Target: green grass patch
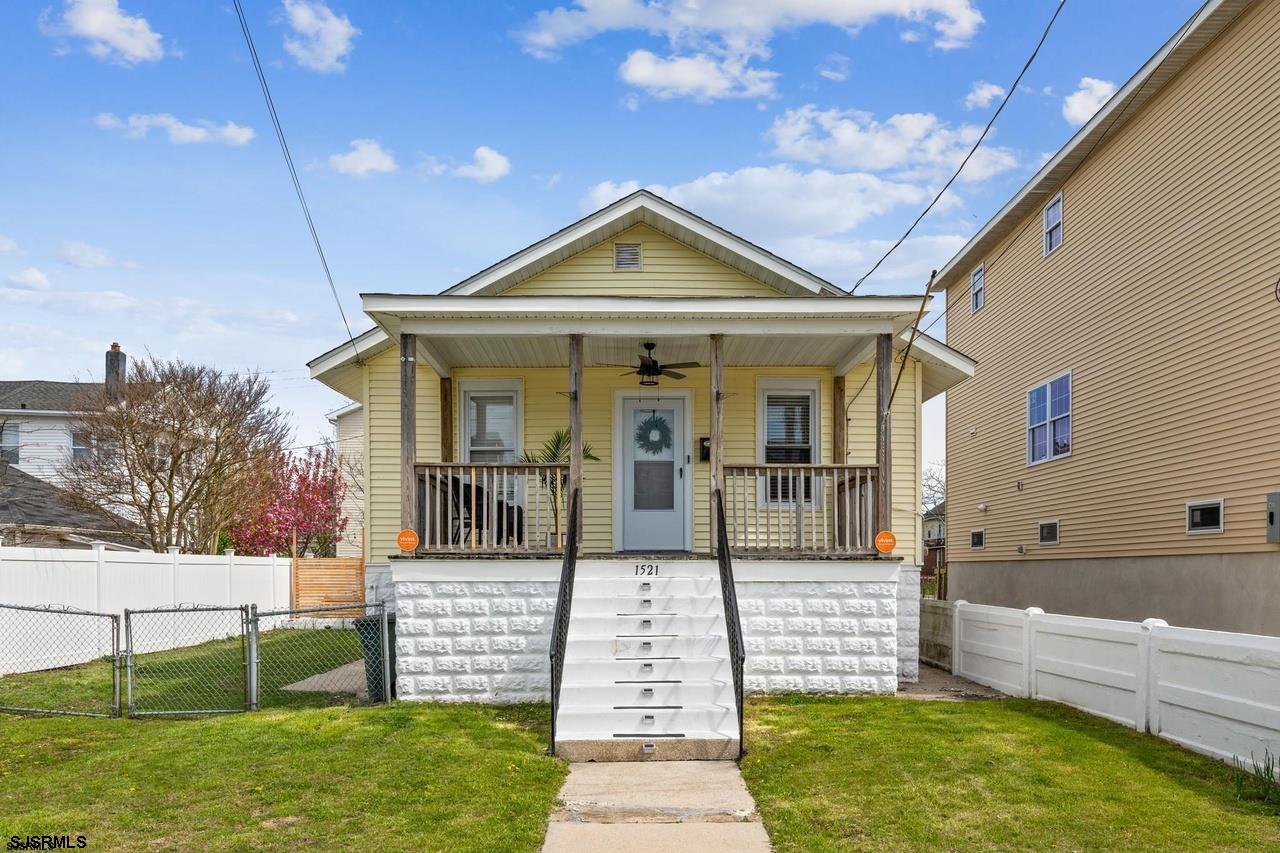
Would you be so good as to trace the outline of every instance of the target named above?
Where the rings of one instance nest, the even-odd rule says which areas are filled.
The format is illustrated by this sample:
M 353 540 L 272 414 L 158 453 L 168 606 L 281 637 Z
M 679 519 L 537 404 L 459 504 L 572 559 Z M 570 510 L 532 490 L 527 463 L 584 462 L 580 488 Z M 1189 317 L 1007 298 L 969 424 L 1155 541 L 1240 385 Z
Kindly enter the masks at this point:
M 774 843 L 779 851 L 963 849 L 1114 850 L 1280 850 L 1280 824 L 1264 804 L 1236 799 L 1230 766 L 1058 704 L 1013 699 L 955 703 L 867 697 L 849 698 L 788 696 L 750 700 L 747 710 L 747 753 L 741 768 Z
M 86 834 L 91 849 L 373 848 L 390 850 L 535 851 L 541 846 L 549 814 L 567 768 L 544 754 L 549 723 L 549 707 L 402 704 L 386 707 L 327 707 L 194 719 L 105 720 L 80 718 L 27 718 L 0 714 L 0 835 Z

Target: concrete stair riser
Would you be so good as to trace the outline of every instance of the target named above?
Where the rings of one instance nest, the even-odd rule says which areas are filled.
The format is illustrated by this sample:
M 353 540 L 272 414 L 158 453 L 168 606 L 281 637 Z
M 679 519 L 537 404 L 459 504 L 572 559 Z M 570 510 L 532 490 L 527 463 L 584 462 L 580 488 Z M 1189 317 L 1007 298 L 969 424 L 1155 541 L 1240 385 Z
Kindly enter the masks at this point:
M 572 607 L 572 617 L 587 616 L 615 616 L 619 614 L 671 614 L 693 616 L 723 616 L 723 608 L 718 597 L 665 596 L 661 595 L 645 596 L 591 596 L 575 595 Z
M 574 619 L 574 633 L 578 638 L 632 636 L 676 635 L 697 636 L 725 636 L 725 631 L 723 616 L 716 614 L 694 616 L 666 614 L 644 615 L 584 615 Z
M 642 684 L 625 682 L 619 684 L 563 685 L 560 699 L 562 709 L 578 707 L 609 708 L 620 706 L 698 706 L 721 705 L 732 709 L 734 701 L 733 686 L 731 682 L 715 682 L 689 683 L 675 682 Z
M 711 706 L 706 708 L 673 710 L 657 709 L 623 709 L 617 710 L 560 708 L 557 737 L 568 739 L 608 738 L 617 736 L 675 734 L 691 737 L 714 738 L 737 738 L 737 713 L 731 708 Z
M 728 641 L 724 636 L 678 636 L 575 638 L 571 630 L 566 649 L 566 661 L 582 657 L 626 659 L 631 658 L 686 657 L 715 657 L 728 655 Z
M 732 671 L 727 658 L 657 659 L 649 661 L 637 660 L 619 660 L 615 658 L 587 658 L 571 657 L 565 660 L 562 685 L 598 685 L 630 680 L 643 681 L 679 680 L 688 683 L 704 683 L 713 681 L 732 682 Z

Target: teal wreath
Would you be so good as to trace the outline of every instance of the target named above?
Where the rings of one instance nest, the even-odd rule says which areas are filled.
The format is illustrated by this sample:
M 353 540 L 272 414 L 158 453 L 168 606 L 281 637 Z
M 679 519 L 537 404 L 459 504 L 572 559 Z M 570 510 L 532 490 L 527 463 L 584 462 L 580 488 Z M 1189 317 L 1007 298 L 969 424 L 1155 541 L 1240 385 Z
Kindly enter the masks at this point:
M 643 420 L 637 427 L 635 433 L 635 444 L 648 455 L 658 455 L 672 446 L 672 432 L 671 427 L 667 420 L 655 413 Z

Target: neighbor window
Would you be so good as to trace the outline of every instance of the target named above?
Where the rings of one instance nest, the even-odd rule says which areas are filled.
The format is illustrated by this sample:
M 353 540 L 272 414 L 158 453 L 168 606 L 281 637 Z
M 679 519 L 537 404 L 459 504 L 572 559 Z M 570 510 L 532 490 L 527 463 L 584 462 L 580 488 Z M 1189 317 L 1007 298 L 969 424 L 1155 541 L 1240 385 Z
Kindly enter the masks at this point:
M 971 287 L 970 291 L 971 303 L 971 311 L 975 313 L 981 309 L 985 303 L 985 274 L 984 265 L 979 265 L 971 274 Z
M 985 529 L 975 529 L 970 531 L 970 545 L 971 549 L 978 550 L 985 548 Z
M 642 251 L 640 243 L 614 243 L 614 271 L 638 271 L 642 269 Z
M 767 464 L 788 465 L 806 465 L 816 463 L 819 458 L 817 443 L 818 427 L 816 422 L 818 389 L 816 382 L 809 386 L 782 386 L 765 383 L 760 386 L 758 418 L 761 426 L 762 461 Z M 770 501 L 790 502 L 798 488 L 802 488 L 805 500 L 812 498 L 813 488 L 812 478 L 798 471 L 789 473 L 768 474 L 768 497 Z
M 1189 502 L 1186 506 L 1186 530 L 1188 534 L 1221 533 L 1224 528 L 1224 499 L 1219 499 Z
M 1071 375 L 1068 371 L 1030 390 L 1027 394 L 1027 454 L 1028 464 L 1034 464 L 1069 455 L 1072 449 L 1072 435 L 1071 412 L 1072 400 Z
M 1059 521 L 1045 521 L 1039 522 L 1038 529 L 1038 541 L 1040 545 L 1057 545 L 1059 542 Z
M 1063 201 L 1062 196 L 1060 192 L 1044 209 L 1043 213 L 1044 235 L 1044 256 L 1050 255 L 1063 241 Z
M 519 453 L 520 430 L 519 425 L 520 392 L 518 383 L 501 381 L 478 383 L 463 391 L 463 413 L 464 461 L 476 463 L 498 463 L 515 461 Z
M 15 465 L 20 463 L 19 438 L 19 429 L 16 423 L 0 424 L 0 460 Z
M 82 431 L 73 431 L 72 436 L 72 455 L 74 460 L 78 462 L 88 460 L 91 454 L 91 441 L 88 434 Z

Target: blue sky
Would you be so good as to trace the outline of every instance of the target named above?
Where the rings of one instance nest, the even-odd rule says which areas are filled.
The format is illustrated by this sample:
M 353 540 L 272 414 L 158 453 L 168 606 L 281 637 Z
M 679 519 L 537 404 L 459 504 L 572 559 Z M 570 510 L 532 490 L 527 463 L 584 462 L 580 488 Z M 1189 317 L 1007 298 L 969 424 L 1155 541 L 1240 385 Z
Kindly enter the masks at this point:
M 362 291 L 436 292 L 636 186 L 646 186 L 842 285 L 851 285 L 922 208 L 990 115 L 1052 13 L 1055 0 L 704 0 L 493 3 L 243 0 L 353 330 L 367 328 L 356 294 Z M 343 340 L 342 325 L 302 222 L 230 1 L 6 0 L 0 14 L 0 379 L 99 377 L 105 345 L 271 373 L 279 404 L 296 413 L 298 442 L 315 441 L 341 397 L 307 380 L 303 362 Z M 1068 0 L 1055 31 L 978 157 L 909 243 L 859 292 L 920 292 L 930 268 L 940 266 L 1199 5 L 1198 0 Z M 926 411 L 926 461 L 943 457 L 940 404 Z

